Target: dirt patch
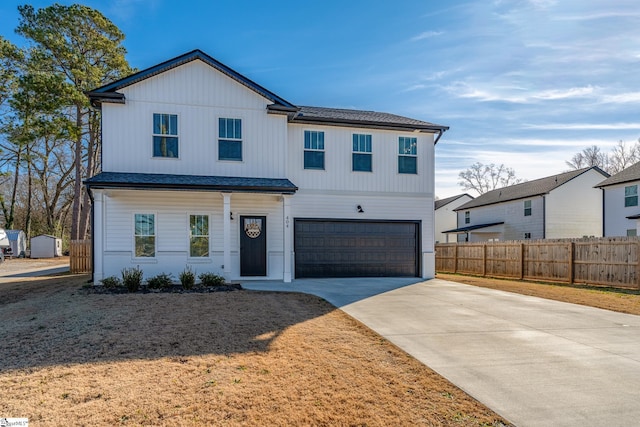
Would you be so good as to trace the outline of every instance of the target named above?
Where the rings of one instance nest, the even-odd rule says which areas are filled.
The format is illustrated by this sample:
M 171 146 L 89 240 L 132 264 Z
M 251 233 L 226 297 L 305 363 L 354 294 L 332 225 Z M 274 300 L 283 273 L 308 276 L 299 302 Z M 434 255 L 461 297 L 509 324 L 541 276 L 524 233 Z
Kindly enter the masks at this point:
M 0 263 L 0 277 L 23 273 L 23 272 L 48 268 L 54 268 L 69 265 L 69 256 L 64 256 L 62 257 L 35 259 L 25 258 L 7 258 L 4 262 Z
M 450 274 L 438 273 L 436 278 L 460 283 L 489 288 L 544 298 L 605 309 L 630 314 L 640 315 L 640 291 L 636 290 L 583 286 L 508 280 Z
M 197 294 L 94 294 L 80 291 L 87 276 L 27 279 L 0 285 L 0 342 L 3 348 L 0 363 L 0 416 L 28 417 L 31 425 L 340 425 L 440 425 L 489 426 L 507 425 L 506 421 L 372 331 L 318 297 L 300 294 L 243 291 Z

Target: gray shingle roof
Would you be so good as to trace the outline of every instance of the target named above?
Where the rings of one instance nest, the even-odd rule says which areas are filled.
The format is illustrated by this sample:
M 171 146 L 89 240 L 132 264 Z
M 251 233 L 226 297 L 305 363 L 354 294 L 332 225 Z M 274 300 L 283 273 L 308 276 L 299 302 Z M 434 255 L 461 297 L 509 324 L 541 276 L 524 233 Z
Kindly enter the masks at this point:
M 305 106 L 300 106 L 299 111 L 290 121 L 294 123 L 319 123 L 342 124 L 350 124 L 362 126 L 377 127 L 392 127 L 410 130 L 416 129 L 438 131 L 445 131 L 449 127 L 406 117 L 393 114 L 373 111 L 357 110 L 319 107 Z
M 286 194 L 294 194 L 298 188 L 287 179 L 236 177 L 205 176 L 197 175 L 182 175 L 135 173 L 103 172 L 86 180 L 85 184 L 92 188 L 126 188 L 141 189 L 174 190 L 217 191 L 252 192 Z
M 508 201 L 526 198 L 545 194 L 584 173 L 592 169 L 594 169 L 607 178 L 608 174 L 597 167 L 589 167 L 543 178 L 493 190 L 483 194 L 459 207 L 455 210 L 463 210 L 476 207 L 490 205 Z
M 473 200 L 473 197 L 465 193 L 443 199 L 436 200 L 434 204 L 435 210 L 436 210 L 460 198 L 466 195 L 467 196 L 472 198 Z
M 300 123 L 316 123 L 328 125 L 356 126 L 373 128 L 394 129 L 406 131 L 420 130 L 441 133 L 449 129 L 448 127 L 392 114 L 370 111 L 315 107 L 300 107 L 293 104 L 256 83 L 205 53 L 197 49 L 103 86 L 86 93 L 94 106 L 99 107 L 103 102 L 110 103 L 125 103 L 125 95 L 116 91 L 195 60 L 200 60 L 245 86 L 274 103 L 267 107 L 270 112 L 288 115 L 290 121 Z
M 640 162 L 639 162 L 606 179 L 597 185 L 596 187 L 603 187 L 618 184 L 634 181 L 640 181 Z

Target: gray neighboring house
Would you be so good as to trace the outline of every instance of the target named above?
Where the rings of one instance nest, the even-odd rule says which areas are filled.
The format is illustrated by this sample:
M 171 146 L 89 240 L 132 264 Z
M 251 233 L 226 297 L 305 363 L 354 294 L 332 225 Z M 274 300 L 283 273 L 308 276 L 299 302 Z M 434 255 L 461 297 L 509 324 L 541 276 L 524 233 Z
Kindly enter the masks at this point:
M 631 166 L 599 183 L 596 187 L 602 189 L 604 204 L 603 232 L 605 237 L 630 236 L 635 236 L 639 235 L 640 223 L 640 209 L 638 201 L 638 187 L 640 183 L 640 162 Z
M 455 209 L 473 199 L 473 197 L 465 193 L 443 199 L 436 200 L 434 203 L 435 217 L 435 243 L 450 243 L 450 235 L 443 232 L 443 231 L 458 227 L 457 220 L 458 215 L 455 211 Z M 455 242 L 455 237 L 453 239 Z
M 602 236 L 602 193 L 595 186 L 610 175 L 596 167 L 589 167 L 522 183 L 488 192 L 455 209 L 458 215 L 458 227 L 448 230 L 444 233 L 463 235 L 462 241 L 477 242 L 553 238 L 578 238 L 588 236 Z

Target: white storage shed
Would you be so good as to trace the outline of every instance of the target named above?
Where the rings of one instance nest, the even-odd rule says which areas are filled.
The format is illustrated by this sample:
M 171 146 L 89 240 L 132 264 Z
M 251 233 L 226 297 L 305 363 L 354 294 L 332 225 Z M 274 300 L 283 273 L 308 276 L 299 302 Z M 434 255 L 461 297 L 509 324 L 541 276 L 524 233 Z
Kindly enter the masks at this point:
M 6 232 L 9 242 L 11 250 L 11 255 L 15 257 L 24 257 L 26 253 L 26 234 L 21 230 L 6 230 Z
M 31 249 L 30 258 L 50 258 L 62 256 L 62 243 L 61 239 L 54 236 L 44 234 L 31 238 Z

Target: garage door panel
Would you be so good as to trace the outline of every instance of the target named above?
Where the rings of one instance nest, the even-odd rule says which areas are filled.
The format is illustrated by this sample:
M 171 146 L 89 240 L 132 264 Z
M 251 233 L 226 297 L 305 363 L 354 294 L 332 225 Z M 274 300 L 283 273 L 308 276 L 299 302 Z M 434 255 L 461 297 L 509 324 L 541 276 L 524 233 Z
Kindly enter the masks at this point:
M 418 249 L 419 235 L 419 222 L 363 221 L 339 220 L 316 220 L 296 219 L 294 229 L 295 261 L 296 277 L 366 277 L 407 276 L 414 277 L 419 275 Z

